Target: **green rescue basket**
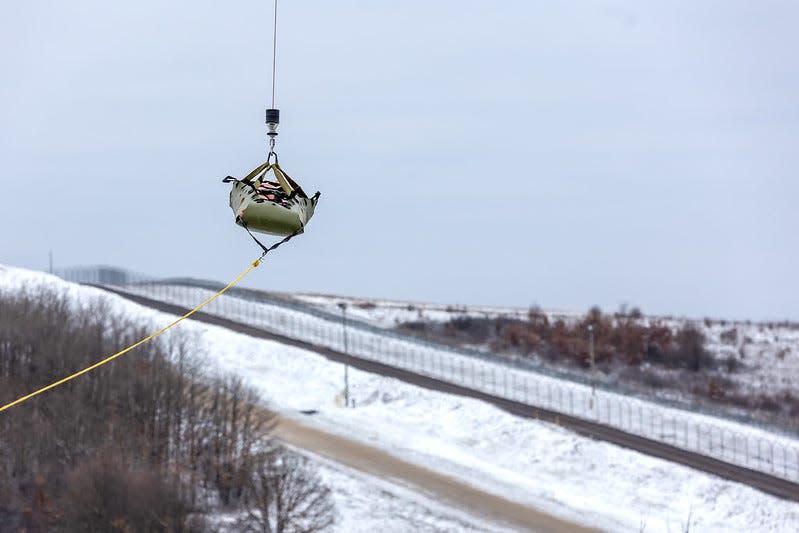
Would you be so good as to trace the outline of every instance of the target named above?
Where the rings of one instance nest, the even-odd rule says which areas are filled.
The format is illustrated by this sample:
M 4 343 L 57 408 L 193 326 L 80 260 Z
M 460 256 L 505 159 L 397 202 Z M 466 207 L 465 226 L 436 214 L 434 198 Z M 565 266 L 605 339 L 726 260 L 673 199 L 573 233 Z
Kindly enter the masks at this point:
M 241 180 L 228 176 L 222 181 L 234 183 L 230 194 L 230 206 L 235 215 L 235 222 L 250 231 L 277 236 L 285 236 L 302 233 L 305 226 L 313 215 L 320 193 L 316 192 L 310 199 L 298 184 L 282 170 L 277 162 L 271 163 L 267 160 Z M 276 181 L 267 180 L 270 170 Z

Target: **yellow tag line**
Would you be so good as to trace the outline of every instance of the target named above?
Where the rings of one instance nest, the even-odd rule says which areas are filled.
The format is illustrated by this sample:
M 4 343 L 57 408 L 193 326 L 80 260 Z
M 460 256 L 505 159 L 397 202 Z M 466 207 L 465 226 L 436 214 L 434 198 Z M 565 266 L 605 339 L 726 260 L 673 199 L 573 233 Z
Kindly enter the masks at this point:
M 243 280 L 249 273 L 260 265 L 262 259 L 256 259 L 240 274 L 223 288 L 208 298 L 191 310 L 171 323 L 145 338 L 144 338 L 116 353 L 103 359 L 96 363 L 37 390 L 20 398 L 0 407 L 1 412 L 24 402 L 49 390 L 59 386 L 110 362 L 119 357 L 161 335 L 206 306 Z

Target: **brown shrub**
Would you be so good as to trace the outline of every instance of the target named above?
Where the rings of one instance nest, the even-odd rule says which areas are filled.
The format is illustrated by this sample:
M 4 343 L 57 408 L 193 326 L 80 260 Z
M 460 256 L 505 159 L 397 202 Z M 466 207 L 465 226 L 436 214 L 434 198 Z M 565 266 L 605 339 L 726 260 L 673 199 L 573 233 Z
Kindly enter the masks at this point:
M 713 362 L 712 358 L 704 347 L 705 339 L 704 335 L 695 326 L 688 324 L 677 335 L 675 339 L 675 344 L 668 353 L 667 360 L 674 366 L 686 368 L 692 371 L 696 372 L 703 368 L 708 368 L 712 366 Z
M 711 379 L 708 383 L 707 392 L 708 397 L 714 400 L 719 400 L 723 398 L 726 394 L 726 389 L 723 384 L 716 380 Z
M 734 327 L 724 331 L 720 334 L 720 341 L 725 344 L 736 345 L 738 340 L 738 331 L 736 327 Z
M 161 474 L 155 470 L 145 467 L 136 468 L 125 465 L 119 456 L 103 451 L 94 458 L 78 464 L 67 476 L 65 493 L 62 498 L 63 524 L 69 524 L 70 529 L 86 531 L 115 531 L 126 532 L 163 531 L 178 532 L 187 530 L 188 506 L 181 497 L 175 485 L 165 482 Z

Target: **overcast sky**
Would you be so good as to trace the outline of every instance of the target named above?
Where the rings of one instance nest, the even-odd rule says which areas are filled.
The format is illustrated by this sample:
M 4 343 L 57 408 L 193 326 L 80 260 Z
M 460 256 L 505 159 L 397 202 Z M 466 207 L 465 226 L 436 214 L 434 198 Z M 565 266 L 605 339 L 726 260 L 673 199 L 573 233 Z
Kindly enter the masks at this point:
M 799 318 L 799 3 L 738 0 L 684 2 L 592 1 L 280 1 L 277 105 L 283 114 L 278 147 L 282 166 L 310 192 L 323 191 L 307 233 L 274 256 L 248 280 L 249 286 L 452 303 L 494 304 L 584 310 L 595 304 L 612 311 L 625 302 L 651 313 L 762 319 Z M 156 275 L 185 275 L 227 281 L 259 252 L 234 221 L 222 176 L 242 176 L 265 159 L 266 144 L 263 110 L 269 104 L 272 2 L 141 1 L 3 2 L 0 14 L 0 263 L 46 270 L 50 249 L 58 266 L 104 263 Z

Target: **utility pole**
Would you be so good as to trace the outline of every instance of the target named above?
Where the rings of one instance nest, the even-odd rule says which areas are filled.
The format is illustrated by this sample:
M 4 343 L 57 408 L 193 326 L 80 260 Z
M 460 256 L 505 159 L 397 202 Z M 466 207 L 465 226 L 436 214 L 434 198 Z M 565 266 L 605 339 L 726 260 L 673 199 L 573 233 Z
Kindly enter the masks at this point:
M 595 362 L 594 338 L 593 331 L 593 325 L 589 323 L 588 327 L 589 335 L 589 354 L 591 367 L 592 377 L 591 400 L 590 405 L 593 409 L 593 402 L 595 394 L 596 369 Z
M 342 311 L 343 342 L 344 354 L 348 356 L 347 320 L 346 312 L 347 306 L 347 302 L 341 302 L 337 305 Z M 344 368 L 344 391 L 345 407 L 349 408 L 349 393 L 348 370 L 348 365 L 345 361 Z
M 53 254 L 51 249 L 49 252 L 49 273 L 52 274 L 53 274 Z

